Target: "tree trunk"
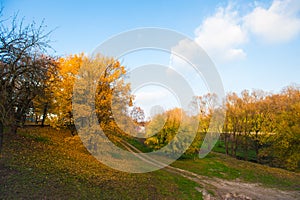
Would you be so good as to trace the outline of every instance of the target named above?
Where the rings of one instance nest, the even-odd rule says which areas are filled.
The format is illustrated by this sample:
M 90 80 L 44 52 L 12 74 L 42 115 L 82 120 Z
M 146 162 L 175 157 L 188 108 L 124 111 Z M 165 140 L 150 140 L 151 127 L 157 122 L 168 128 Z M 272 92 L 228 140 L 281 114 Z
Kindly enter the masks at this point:
M 44 127 L 44 124 L 46 117 L 48 109 L 48 102 L 47 102 L 44 107 L 43 112 L 43 116 L 41 124 L 42 127 Z
M 234 156 L 235 147 L 236 141 L 236 133 L 234 132 L 231 137 L 231 156 Z
M 22 118 L 22 124 L 21 122 L 22 127 L 24 127 L 26 120 L 26 115 L 23 115 Z
M 244 152 L 245 150 L 244 155 L 245 158 L 244 158 L 246 162 L 247 160 L 248 162 L 248 139 L 249 138 L 245 137 L 245 147 Z
M 35 117 L 35 124 L 38 125 L 39 120 L 39 116 L 37 114 Z
M 18 126 L 17 124 L 12 124 L 10 127 L 10 133 L 15 134 L 17 134 L 17 130 Z
M 256 159 L 257 162 L 260 163 L 260 160 L 258 155 L 259 153 L 259 142 L 258 135 L 258 131 L 256 131 L 255 138 L 255 145 Z
M 0 120 L 0 152 L 1 154 L 3 143 L 4 128 L 3 124 Z
M 237 151 L 238 143 L 238 135 L 235 135 L 235 139 L 234 144 L 235 142 L 234 147 L 234 153 L 233 151 L 234 154 L 233 155 L 236 159 L 237 155 Z
M 228 138 L 228 134 L 227 133 L 223 133 L 225 134 L 225 141 L 224 139 L 225 144 L 226 154 L 227 156 L 229 154 L 229 150 L 228 143 L 229 143 Z

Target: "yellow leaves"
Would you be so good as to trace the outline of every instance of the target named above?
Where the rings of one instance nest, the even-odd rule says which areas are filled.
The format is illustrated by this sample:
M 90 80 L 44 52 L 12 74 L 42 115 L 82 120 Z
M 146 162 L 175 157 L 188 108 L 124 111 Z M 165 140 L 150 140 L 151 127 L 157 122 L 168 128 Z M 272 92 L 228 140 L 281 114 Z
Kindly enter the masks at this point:
M 57 116 L 56 124 L 65 125 L 73 122 L 72 105 L 73 91 L 75 82 L 76 80 L 76 97 L 75 95 L 76 101 L 85 102 L 86 106 L 79 112 L 84 116 L 90 116 L 91 108 L 87 108 L 90 104 L 94 108 L 96 105 L 96 112 L 99 119 L 108 118 L 106 119 L 111 119 L 111 105 L 113 96 L 117 96 L 119 102 L 125 102 L 129 95 L 130 87 L 123 82 L 123 76 L 126 72 L 125 67 L 121 65 L 119 61 L 99 55 L 92 58 L 89 58 L 82 54 L 72 55 L 63 58 L 58 59 L 59 70 L 58 73 L 59 80 L 53 89 L 53 93 L 56 104 L 55 107 L 55 113 Z M 119 106 L 121 111 L 124 106 Z M 116 95 L 113 95 L 115 91 Z M 76 103 L 74 105 L 78 106 Z
M 82 53 L 78 55 L 71 55 L 65 58 L 60 58 L 58 62 L 59 64 L 59 71 L 60 75 L 64 76 L 65 75 L 73 76 L 76 75 L 79 69 L 82 64 L 83 60 L 85 59 L 85 55 Z
M 56 126 L 62 125 L 67 122 L 70 122 L 72 117 L 71 113 L 72 111 L 72 98 L 73 88 L 76 76 L 82 64 L 87 57 L 82 53 L 77 55 L 78 54 L 67 56 L 68 57 L 58 59 L 58 79 L 52 88 L 52 92 L 54 100 L 53 113 L 58 116 L 53 119 Z
M 157 137 L 149 137 L 151 138 L 147 138 L 147 140 L 145 140 L 144 144 L 145 144 L 150 147 L 153 148 L 154 148 L 158 145 L 159 141 L 158 141 Z

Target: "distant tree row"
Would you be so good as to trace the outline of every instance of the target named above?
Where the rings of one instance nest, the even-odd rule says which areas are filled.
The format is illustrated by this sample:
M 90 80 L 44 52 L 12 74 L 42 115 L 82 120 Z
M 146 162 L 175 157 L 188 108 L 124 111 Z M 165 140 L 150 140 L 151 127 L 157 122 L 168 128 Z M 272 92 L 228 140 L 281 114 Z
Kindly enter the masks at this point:
M 296 86 L 290 86 L 282 90 L 281 94 L 270 94 L 263 91 L 255 90 L 251 92 L 245 90 L 239 95 L 235 93 L 229 93 L 222 107 L 217 107 L 216 104 L 217 99 L 216 95 L 210 94 L 195 97 L 191 105 L 195 108 L 200 108 L 196 115 L 188 115 L 182 110 L 177 108 L 155 116 L 152 120 L 147 128 L 147 133 L 149 137 L 144 143 L 154 149 L 159 149 L 163 147 L 173 140 L 178 131 L 189 131 L 188 127 L 182 123 L 181 117 L 189 118 L 191 120 L 199 119 L 198 132 L 191 146 L 186 152 L 186 154 L 193 154 L 198 153 L 204 137 L 208 131 L 210 122 L 215 111 L 222 109 L 226 111 L 226 116 L 224 124 L 220 129 L 221 136 L 220 140 L 215 149 L 228 155 L 235 157 L 284 168 L 292 170 L 299 168 L 300 162 L 300 88 Z M 176 153 L 176 147 L 172 150 Z
M 267 163 L 272 166 L 281 167 L 289 169 L 294 169 L 299 168 L 300 164 L 300 88 L 296 86 L 290 86 L 282 90 L 282 92 L 278 94 L 269 94 L 262 91 L 254 91 L 251 93 L 248 91 L 243 91 L 240 96 L 235 93 L 228 94 L 225 106 L 227 114 L 222 136 L 225 148 L 225 153 L 234 157 L 238 157 L 237 153 L 240 149 L 243 153 L 243 159 L 248 160 L 251 152 L 255 152 L 255 157 L 253 159 L 260 163 Z

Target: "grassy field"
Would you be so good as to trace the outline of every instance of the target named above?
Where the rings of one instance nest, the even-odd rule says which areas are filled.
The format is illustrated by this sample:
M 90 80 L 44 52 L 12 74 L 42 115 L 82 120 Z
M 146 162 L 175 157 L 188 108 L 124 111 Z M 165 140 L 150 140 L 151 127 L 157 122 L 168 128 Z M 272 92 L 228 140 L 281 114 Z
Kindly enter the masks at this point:
M 201 198 L 201 193 L 195 190 L 196 183 L 162 170 L 150 173 L 142 174 L 133 174 L 116 171 L 109 168 L 99 162 L 85 150 L 77 136 L 71 137 L 67 131 L 57 131 L 47 127 L 42 129 L 38 127 L 34 128 L 30 128 L 20 129 L 18 135 L 6 135 L 0 162 L 0 199 L 197 199 Z
M 98 162 L 94 157 L 89 154 L 83 146 L 78 136 L 73 137 L 66 131 L 62 130 L 58 131 L 48 127 L 31 127 L 20 129 L 17 135 L 7 134 L 4 139 L 4 146 L 0 160 L 0 199 L 201 199 L 203 195 L 194 188 L 199 186 L 199 185 L 187 179 L 163 170 L 142 174 L 133 174 L 116 171 Z M 261 184 L 286 190 L 300 190 L 300 178 L 299 174 L 234 159 L 221 154 L 213 153 L 202 159 L 180 159 L 171 165 L 210 177 L 216 177 L 229 180 L 238 179 L 250 182 L 261 183 Z M 143 146 L 135 141 L 131 141 L 132 144 Z

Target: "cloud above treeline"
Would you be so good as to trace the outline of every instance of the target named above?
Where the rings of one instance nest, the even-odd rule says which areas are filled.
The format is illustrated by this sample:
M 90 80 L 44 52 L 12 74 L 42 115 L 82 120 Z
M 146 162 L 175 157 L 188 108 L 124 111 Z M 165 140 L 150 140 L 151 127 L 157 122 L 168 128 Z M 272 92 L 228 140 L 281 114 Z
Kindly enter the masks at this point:
M 300 31 L 300 0 L 275 0 L 267 7 L 256 3 L 250 11 L 250 12 L 241 14 L 234 4 L 229 3 L 226 7 L 219 7 L 213 15 L 204 19 L 200 26 L 195 29 L 195 40 L 214 60 L 221 61 L 230 61 L 245 58 L 247 54 L 243 48 L 246 43 L 251 42 L 251 36 L 256 37 L 261 41 L 267 43 L 280 43 L 289 42 L 299 35 Z

